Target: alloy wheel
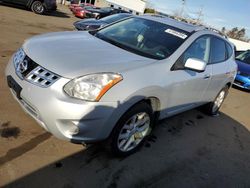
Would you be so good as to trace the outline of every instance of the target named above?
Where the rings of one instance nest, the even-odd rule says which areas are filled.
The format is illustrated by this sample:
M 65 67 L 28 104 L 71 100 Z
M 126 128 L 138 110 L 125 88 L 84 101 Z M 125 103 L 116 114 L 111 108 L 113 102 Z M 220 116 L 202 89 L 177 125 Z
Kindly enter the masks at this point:
M 142 112 L 134 115 L 126 122 L 122 128 L 118 137 L 117 143 L 118 147 L 121 151 L 126 152 L 131 150 L 138 146 L 143 139 L 147 136 L 150 131 L 150 117 L 146 112 Z
M 213 112 L 217 112 L 218 110 L 221 106 L 225 98 L 225 94 L 226 94 L 224 90 L 222 90 L 217 97 L 214 102 L 214 104 L 212 110 Z

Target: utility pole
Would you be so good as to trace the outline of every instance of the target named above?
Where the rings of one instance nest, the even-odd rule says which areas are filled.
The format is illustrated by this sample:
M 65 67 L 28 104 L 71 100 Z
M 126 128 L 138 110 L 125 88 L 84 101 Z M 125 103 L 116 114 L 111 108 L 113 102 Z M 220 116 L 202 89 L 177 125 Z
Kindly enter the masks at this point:
M 204 17 L 203 10 L 203 5 L 197 13 L 198 16 L 196 22 L 198 24 L 201 22 L 203 15 Z
M 182 0 L 182 4 L 180 14 L 181 19 L 183 16 L 183 14 L 185 6 L 186 0 Z

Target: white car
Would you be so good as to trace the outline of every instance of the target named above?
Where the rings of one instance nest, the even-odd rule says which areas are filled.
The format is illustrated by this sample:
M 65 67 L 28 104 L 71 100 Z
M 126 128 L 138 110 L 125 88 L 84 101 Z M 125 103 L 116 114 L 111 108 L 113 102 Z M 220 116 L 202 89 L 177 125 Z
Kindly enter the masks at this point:
M 147 15 L 129 18 L 103 28 L 97 31 L 69 32 L 50 33 L 34 37 L 26 41 L 10 60 L 6 70 L 8 84 L 14 96 L 24 109 L 43 127 L 57 137 L 75 143 L 91 143 L 109 139 L 113 151 L 120 155 L 129 155 L 138 149 L 149 134 L 156 119 L 162 119 L 205 104 L 208 114 L 216 114 L 226 96 L 228 91 L 234 80 L 237 68 L 234 57 L 233 46 L 222 36 L 203 27 L 186 24 L 172 19 L 152 16 Z

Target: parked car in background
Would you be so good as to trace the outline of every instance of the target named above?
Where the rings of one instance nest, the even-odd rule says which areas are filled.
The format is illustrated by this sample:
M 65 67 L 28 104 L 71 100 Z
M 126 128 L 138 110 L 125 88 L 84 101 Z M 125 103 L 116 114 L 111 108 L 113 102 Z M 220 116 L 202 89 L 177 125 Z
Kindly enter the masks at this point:
M 100 19 L 90 18 L 92 19 L 81 20 L 77 21 L 73 24 L 77 30 L 94 30 L 104 26 L 120 20 L 123 19 L 127 18 L 132 16 L 132 14 L 128 13 L 119 13 L 117 14 L 111 15 Z
M 236 57 L 242 53 L 246 51 L 241 50 L 239 51 L 235 51 L 235 57 Z
M 152 16 L 136 16 L 115 23 L 98 30 L 86 32 L 73 31 L 67 32 L 50 33 L 37 36 L 25 41 L 21 48 L 11 57 L 5 72 L 8 84 L 14 97 L 28 114 L 32 116 L 42 127 L 57 137 L 75 143 L 92 143 L 107 140 L 115 154 L 123 156 L 129 155 L 139 149 L 150 133 L 156 120 L 166 118 L 190 109 L 203 105 L 207 113 L 213 115 L 217 113 L 223 102 L 234 79 L 237 69 L 232 45 L 224 37 L 205 28 L 184 23 L 172 19 Z
M 74 7 L 73 9 L 72 7 L 72 11 L 75 15 L 75 12 L 83 10 L 89 8 L 95 8 L 93 9 L 98 8 L 92 5 L 86 5 L 82 4 L 82 5 Z
M 80 7 L 84 8 L 86 6 L 95 6 L 89 3 L 81 3 L 79 4 L 71 4 L 70 3 L 69 8 L 72 12 L 74 8 L 75 10 L 76 7 Z
M 98 9 L 100 9 L 95 7 L 90 6 L 86 6 L 83 8 L 77 7 L 72 11 L 75 16 L 79 18 L 82 18 L 83 19 L 87 17 L 86 14 L 87 13 L 89 13 L 89 10 Z
M 245 89 L 250 90 L 250 50 L 248 50 L 239 54 L 236 58 L 236 62 L 238 66 L 238 71 L 235 79 L 234 84 L 235 85 L 241 88 Z
M 1 0 L 2 2 L 25 6 L 33 11 L 34 13 L 39 14 L 43 14 L 47 11 L 53 11 L 57 9 L 57 7 L 56 0 Z
M 130 13 L 124 10 L 114 8 L 110 7 L 104 7 L 106 8 L 94 9 L 88 9 L 88 13 L 87 11 L 86 16 L 88 18 L 94 18 L 99 19 L 113 14 L 122 13 Z

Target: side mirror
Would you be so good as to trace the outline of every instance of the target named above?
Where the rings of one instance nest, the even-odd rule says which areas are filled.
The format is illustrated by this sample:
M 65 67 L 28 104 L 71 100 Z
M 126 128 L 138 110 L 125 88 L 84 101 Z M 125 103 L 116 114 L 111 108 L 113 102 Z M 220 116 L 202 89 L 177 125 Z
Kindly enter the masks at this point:
M 207 63 L 201 60 L 194 58 L 188 58 L 186 62 L 185 63 L 184 67 L 187 69 L 194 70 L 192 71 L 199 72 L 204 72 L 206 67 L 206 65 Z

